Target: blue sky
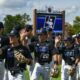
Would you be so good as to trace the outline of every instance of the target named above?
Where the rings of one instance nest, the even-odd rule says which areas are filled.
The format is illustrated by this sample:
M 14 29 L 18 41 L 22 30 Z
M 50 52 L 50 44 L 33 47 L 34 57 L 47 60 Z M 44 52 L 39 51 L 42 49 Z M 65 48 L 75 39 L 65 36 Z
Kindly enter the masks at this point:
M 53 10 L 65 10 L 66 12 L 65 18 L 66 22 L 72 23 L 75 17 L 76 16 L 80 16 L 80 0 L 0 0 L 0 21 L 3 21 L 3 18 L 8 14 L 14 15 L 17 14 L 22 14 L 26 12 L 26 13 L 30 14 L 30 15 L 32 19 L 32 13 L 33 9 L 36 9 L 34 8 L 39 9 L 46 9 L 46 7 L 50 7 L 49 6 L 53 8 L 55 9 Z

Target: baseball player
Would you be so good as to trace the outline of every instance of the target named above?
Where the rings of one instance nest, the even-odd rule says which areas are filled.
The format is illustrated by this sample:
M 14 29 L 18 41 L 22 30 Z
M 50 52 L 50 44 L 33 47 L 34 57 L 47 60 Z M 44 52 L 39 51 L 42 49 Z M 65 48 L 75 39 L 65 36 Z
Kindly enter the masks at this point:
M 27 49 L 31 52 L 32 58 L 34 54 L 32 53 L 30 47 L 28 46 L 32 45 L 33 40 L 34 42 L 33 38 L 34 38 L 32 34 L 32 25 L 26 25 L 25 27 L 21 28 L 18 26 L 14 27 L 16 28 L 14 29 L 18 31 L 20 36 L 20 40 L 21 44 L 27 48 L 29 48 Z M 27 65 L 27 68 L 29 72 L 29 77 L 31 78 L 31 76 L 34 66 L 34 62 L 33 65 Z M 31 79 L 30 79 L 30 80 L 31 80 Z
M 62 71 L 61 76 L 62 74 L 62 79 L 60 80 L 76 80 L 76 68 L 78 56 L 79 50 L 78 49 L 74 47 L 74 39 L 72 37 L 68 37 L 64 39 L 64 45 L 66 46 L 61 48 L 63 49 L 59 49 L 60 54 L 61 52 L 62 58 Z
M 75 48 L 76 46 L 79 50 L 79 55 L 78 59 L 77 72 L 77 80 L 80 80 L 80 35 L 79 33 L 76 37 L 77 42 Z
M 9 33 L 9 37 L 10 45 L 6 47 L 3 49 L 3 53 L 5 60 L 5 67 L 8 71 L 8 77 L 7 75 L 8 79 L 9 80 L 27 80 L 24 78 L 24 74 L 23 73 L 26 68 L 26 64 L 29 64 L 29 66 L 32 62 L 32 58 L 28 49 L 23 46 L 19 43 L 19 35 L 17 31 L 16 30 L 12 30 L 10 34 Z
M 28 49 L 30 52 L 30 53 L 32 56 L 32 58 L 34 54 L 32 52 L 31 54 L 31 50 L 29 46 L 32 44 L 32 37 L 33 39 L 32 32 L 32 26 L 31 25 L 27 25 L 19 31 L 20 37 L 20 38 L 22 45 L 26 47 L 27 49 L 28 47 Z M 34 67 L 34 63 L 33 65 L 27 65 L 27 68 L 29 72 L 29 76 L 31 79 L 32 72 Z
M 8 43 L 9 42 L 7 37 L 2 35 L 4 28 L 3 24 L 4 23 L 0 22 L 0 80 L 3 80 L 4 76 L 4 72 L 5 70 L 4 65 L 4 61 L 2 52 L 2 48 L 6 46 Z
M 59 50 L 60 48 L 64 46 L 64 44 L 62 38 L 62 33 L 57 33 L 55 36 L 55 41 L 54 39 L 55 43 L 54 47 Z M 61 54 L 55 54 L 54 57 L 55 59 L 57 56 L 58 63 L 61 64 L 61 59 L 62 59 L 60 55 Z
M 48 42 L 47 41 L 47 34 L 46 30 L 42 29 L 40 32 L 39 34 L 38 32 L 38 39 L 39 41 L 34 45 L 33 50 L 34 48 L 35 60 L 35 65 L 31 78 L 31 80 L 39 80 L 40 74 L 42 76 L 43 80 L 50 80 L 50 63 L 52 59 L 52 51 L 50 46 Z

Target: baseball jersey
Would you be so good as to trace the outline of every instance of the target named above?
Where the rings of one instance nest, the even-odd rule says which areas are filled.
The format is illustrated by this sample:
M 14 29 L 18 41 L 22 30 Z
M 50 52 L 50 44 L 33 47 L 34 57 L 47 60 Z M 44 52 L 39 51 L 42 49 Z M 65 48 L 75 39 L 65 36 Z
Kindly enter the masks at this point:
M 78 57 L 80 60 L 80 44 L 75 44 L 75 46 L 73 46 L 79 50 Z
M 4 59 L 3 58 L 2 52 L 2 48 L 6 46 L 7 45 L 9 45 L 9 41 L 8 37 L 4 36 L 0 36 L 0 60 Z
M 19 61 L 15 58 L 14 54 L 16 54 L 15 51 L 20 53 L 26 57 L 26 58 L 31 59 L 32 59 L 32 58 L 28 49 L 21 45 L 14 47 L 8 46 L 3 49 L 3 52 L 5 60 L 5 67 L 10 70 L 13 69 L 21 69 L 19 70 L 23 69 L 23 71 L 26 67 L 26 63 L 19 63 Z
M 70 48 L 65 48 L 67 47 L 62 48 L 61 55 L 62 53 L 62 58 L 64 59 L 65 63 L 69 64 L 70 65 L 76 64 L 75 63 L 77 57 L 78 59 L 78 56 L 79 50 L 73 46 Z
M 52 51 L 50 46 L 48 42 L 46 41 L 42 43 L 39 43 L 39 42 L 35 44 L 34 49 L 35 58 L 36 62 L 40 62 L 38 63 L 43 64 L 47 62 L 48 63 L 51 61 L 52 57 Z

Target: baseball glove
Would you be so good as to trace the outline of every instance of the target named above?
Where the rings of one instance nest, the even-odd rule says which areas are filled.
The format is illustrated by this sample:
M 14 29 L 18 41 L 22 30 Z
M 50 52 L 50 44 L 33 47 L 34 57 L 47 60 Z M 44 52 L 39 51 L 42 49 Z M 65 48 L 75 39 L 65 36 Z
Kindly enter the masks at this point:
M 20 51 L 14 50 L 14 56 L 19 63 L 24 63 L 29 64 L 30 60 L 23 55 L 21 54 L 23 53 L 18 52 Z
M 72 65 L 68 70 L 68 74 L 71 76 L 73 76 L 75 72 L 75 67 L 74 69 Z
M 57 78 L 59 75 L 59 70 L 56 66 L 56 68 L 52 68 L 50 72 L 50 76 L 54 78 Z

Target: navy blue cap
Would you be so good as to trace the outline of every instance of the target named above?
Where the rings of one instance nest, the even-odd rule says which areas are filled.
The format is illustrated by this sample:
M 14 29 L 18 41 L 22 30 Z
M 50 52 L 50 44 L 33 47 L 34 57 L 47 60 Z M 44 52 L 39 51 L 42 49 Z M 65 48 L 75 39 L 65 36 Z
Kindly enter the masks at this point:
M 20 26 L 22 25 L 16 25 L 13 29 L 19 32 L 23 27 Z
M 2 22 L 0 22 L 0 28 L 4 28 L 4 26 Z
M 10 36 L 14 36 L 19 37 L 19 34 L 16 30 L 12 30 L 9 35 Z
M 74 43 L 75 39 L 74 41 L 74 37 L 73 39 L 70 35 L 68 38 L 67 36 L 64 40 L 64 41 L 68 41 L 72 43 Z
M 41 29 L 38 33 L 38 35 L 42 35 L 42 34 L 46 35 L 47 33 L 46 29 L 42 28 L 44 29 Z
M 25 27 L 26 31 L 32 30 L 32 25 L 26 25 Z

